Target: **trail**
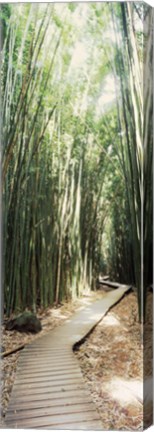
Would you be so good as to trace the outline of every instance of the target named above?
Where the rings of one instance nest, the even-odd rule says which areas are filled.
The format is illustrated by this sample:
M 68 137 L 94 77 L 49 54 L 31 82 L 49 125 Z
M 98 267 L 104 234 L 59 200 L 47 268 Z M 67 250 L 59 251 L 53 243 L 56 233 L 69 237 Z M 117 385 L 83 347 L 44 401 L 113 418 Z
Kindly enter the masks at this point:
M 10 428 L 69 429 L 84 430 L 102 430 L 102 424 L 98 413 L 84 379 L 79 365 L 73 353 L 73 346 L 85 338 L 103 317 L 112 306 L 118 302 L 131 287 L 124 285 L 120 285 L 117 289 L 107 293 L 105 297 L 92 303 L 69 319 L 61 327 L 57 328 L 36 340 L 31 344 L 24 348 L 20 356 L 12 392 L 5 420 L 5 425 Z

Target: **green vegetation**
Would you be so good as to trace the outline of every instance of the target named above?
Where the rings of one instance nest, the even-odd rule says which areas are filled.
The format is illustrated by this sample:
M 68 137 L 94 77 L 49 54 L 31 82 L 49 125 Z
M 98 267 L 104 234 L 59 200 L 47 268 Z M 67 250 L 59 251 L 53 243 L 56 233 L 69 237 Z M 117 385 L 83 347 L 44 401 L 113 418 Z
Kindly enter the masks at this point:
M 85 288 L 95 289 L 97 278 L 100 272 L 107 272 L 115 279 L 125 283 L 131 283 L 137 287 L 140 321 L 142 317 L 141 298 L 141 288 L 144 283 L 144 305 L 146 298 L 146 289 L 151 280 L 149 261 L 152 248 L 152 76 L 152 16 L 149 8 L 143 3 L 108 3 L 29 4 L 1 4 L 1 20 L 3 28 L 2 76 L 3 122 L 3 224 L 4 304 L 8 317 L 12 312 L 24 310 L 26 306 L 35 312 L 38 306 L 44 307 L 81 295 Z M 149 77 L 143 90 L 143 79 L 144 65 Z M 142 275 L 144 259 L 144 281 Z M 144 238 L 144 258 L 142 245 Z M 143 207 L 145 216 L 143 223 Z

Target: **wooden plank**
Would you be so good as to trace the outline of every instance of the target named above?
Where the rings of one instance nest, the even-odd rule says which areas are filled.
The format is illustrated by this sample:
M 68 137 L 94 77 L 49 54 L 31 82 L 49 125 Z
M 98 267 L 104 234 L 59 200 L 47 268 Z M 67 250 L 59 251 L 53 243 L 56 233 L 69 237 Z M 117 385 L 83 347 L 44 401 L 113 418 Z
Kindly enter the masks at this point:
M 31 409 L 31 407 L 27 412 L 26 419 L 42 417 L 43 416 L 55 415 L 60 413 L 61 415 L 64 414 L 70 414 L 77 413 L 82 412 L 80 413 L 91 411 L 91 412 L 95 411 L 95 407 L 93 403 L 94 402 L 84 402 L 82 403 L 78 403 L 66 405 L 60 406 L 62 405 L 58 405 L 53 407 L 43 407 L 35 409 Z M 9 421 L 19 419 L 25 419 L 25 412 L 24 410 L 19 412 L 15 410 L 14 412 L 8 413 L 8 417 L 7 417 Z
M 55 367 L 64 367 L 68 365 L 68 363 L 70 367 L 72 363 L 73 364 L 77 366 L 78 364 L 75 358 L 75 356 L 73 360 L 73 358 L 71 358 L 66 361 L 62 362 L 63 361 L 58 361 L 58 359 L 53 361 L 51 360 L 49 360 L 43 363 L 43 359 L 39 362 L 34 362 L 36 361 L 31 362 L 29 361 L 19 362 L 18 365 L 19 368 L 27 367 L 28 366 L 33 368 L 34 367 L 38 369 L 38 364 L 41 367 L 46 365 L 46 367 L 50 367 L 52 365 L 53 369 Z
M 54 338 L 54 332 L 53 330 L 53 334 L 51 330 L 50 335 L 50 345 L 48 347 L 48 352 L 51 353 L 57 353 L 61 354 L 65 352 L 65 348 L 67 349 L 67 353 L 69 348 L 70 353 L 73 352 L 69 344 L 66 348 L 66 343 L 65 346 L 59 345 L 61 346 L 55 346 L 51 344 L 51 337 L 52 333 Z M 39 349 L 39 351 L 44 353 L 43 341 L 44 337 L 42 336 L 40 339 L 39 345 L 38 343 L 36 347 L 34 344 L 32 344 L 26 345 L 22 353 L 24 352 L 28 354 L 30 352 L 37 352 Z
M 40 426 L 52 426 L 65 425 L 65 423 L 73 422 L 77 421 L 94 420 L 99 420 L 99 414 L 98 414 L 95 409 L 94 411 L 86 412 L 82 413 L 82 412 L 77 413 L 65 414 L 52 415 L 39 417 L 39 418 L 28 419 L 28 418 L 12 421 L 14 420 L 7 421 L 7 425 L 13 427 L 21 428 L 22 427 L 28 427 L 32 428 L 35 426 L 39 427 Z
M 62 384 L 56 385 L 45 386 L 43 392 L 43 394 L 46 394 L 46 396 L 50 393 L 56 393 L 61 391 L 62 392 L 66 392 L 67 390 L 71 390 L 73 391 L 81 389 L 84 389 L 84 381 L 81 383 L 76 383 L 61 385 Z M 40 392 L 39 388 L 35 388 L 29 389 L 25 387 L 24 389 L 20 390 L 20 388 L 18 388 L 18 390 L 13 387 L 12 396 L 13 397 L 20 398 L 23 394 L 24 397 L 32 395 L 36 395 L 40 393 Z
M 64 406 L 69 406 L 84 403 L 93 403 L 88 393 L 84 392 L 82 396 L 82 392 L 78 394 L 77 395 L 77 391 L 76 394 L 71 394 L 71 396 L 67 397 L 64 395 L 58 398 L 46 399 L 38 401 L 39 400 L 30 401 L 30 403 L 25 401 L 26 400 L 21 400 L 20 403 L 18 401 L 17 403 L 12 401 L 9 405 L 9 409 L 7 415 L 8 417 L 10 413 L 11 413 L 15 411 L 19 413 L 24 411 L 26 417 L 26 411 L 28 411 L 37 408 L 41 408 L 46 407 L 44 408 L 52 407 L 56 407 L 58 406 L 60 408 Z
M 60 352 L 55 350 L 56 351 L 49 351 L 42 350 L 42 353 L 39 349 L 36 351 L 30 351 L 29 349 L 29 352 L 23 351 L 21 357 L 30 359 L 34 357 L 34 358 L 39 356 L 41 358 L 45 356 L 47 358 L 56 358 L 60 356 L 60 357 L 64 358 L 72 355 L 72 359 L 73 357 L 73 356 L 72 352 L 63 352 L 65 351 Z
M 87 401 L 87 396 L 89 399 L 90 395 L 89 392 L 85 390 L 85 388 L 81 389 L 69 390 L 65 392 L 61 392 L 54 394 L 55 393 L 44 394 L 46 393 L 41 394 L 25 396 L 23 395 L 14 399 L 12 399 L 8 407 L 15 408 L 13 407 L 22 408 L 25 404 L 27 408 L 31 406 L 33 402 L 43 403 L 43 401 L 46 401 L 46 403 L 55 401 L 56 404 L 59 400 L 64 401 L 64 400 L 69 398 L 69 400 L 72 398 L 81 396 L 80 397 L 84 396 Z M 8 411 L 9 413 L 9 408 Z
M 75 372 L 73 371 L 70 373 L 60 374 L 56 375 L 58 374 L 51 375 L 50 373 L 41 375 L 38 371 L 38 375 L 34 377 L 34 375 L 30 376 L 26 378 L 22 378 L 20 375 L 20 377 L 15 379 L 14 385 L 24 385 L 33 383 L 46 382 L 48 383 L 49 381 L 56 382 L 64 380 L 68 380 L 76 378 L 82 378 L 83 380 L 82 374 L 79 369 L 79 371 Z
M 46 349 L 45 352 L 42 356 L 40 353 L 40 356 L 35 354 L 28 355 L 24 355 L 24 352 L 23 352 L 19 361 L 24 361 L 28 360 L 29 361 L 42 360 L 44 358 L 46 358 L 48 360 L 53 359 L 58 361 L 58 360 L 62 362 L 62 360 L 67 361 L 67 359 L 73 360 L 71 359 L 75 358 L 73 356 L 73 352 L 71 353 L 69 352 L 64 355 L 64 356 L 56 354 L 57 353 L 51 354 L 46 354 Z
M 38 364 L 40 362 L 44 359 L 48 362 L 48 361 L 52 361 L 56 362 L 56 360 L 62 363 L 68 359 L 71 359 L 73 362 L 73 355 L 68 354 L 63 356 L 64 355 L 62 355 L 58 357 L 58 354 L 52 355 L 43 354 L 41 355 L 37 354 L 32 354 L 30 355 L 26 355 L 22 357 L 22 358 L 18 361 L 22 363 L 25 362 L 34 363 Z M 62 358 L 63 358 L 63 362 L 62 362 Z
M 42 340 L 44 339 L 44 336 L 41 336 L 41 338 L 39 338 L 39 344 L 36 344 L 39 346 L 35 346 L 34 343 L 34 342 L 27 345 L 26 345 L 22 353 L 22 355 L 24 351 L 24 353 L 34 352 L 39 350 L 44 353 L 44 348 L 42 344 Z M 65 352 L 66 344 L 65 347 L 54 346 L 50 343 L 50 347 L 49 345 L 48 350 L 49 353 L 56 352 L 61 353 Z M 51 335 L 52 331 L 50 331 L 50 341 L 51 343 Z M 72 351 L 72 350 L 70 346 L 69 347 L 70 354 Z M 53 331 L 54 333 L 54 330 Z M 68 350 L 68 347 L 67 348 Z
M 48 386 L 57 386 L 61 385 L 61 386 L 74 383 L 84 383 L 83 378 L 81 374 L 75 375 L 73 373 L 73 375 L 69 377 L 69 376 L 59 378 L 55 376 L 51 379 L 49 376 L 47 379 L 37 379 L 29 381 L 24 382 L 16 381 L 14 383 L 14 388 L 17 392 L 18 388 L 20 392 L 21 391 L 26 388 L 26 390 L 29 389 L 38 388 L 42 389 L 42 387 L 46 386 L 48 382 Z
M 57 365 L 63 365 L 69 363 L 67 362 L 72 363 L 70 362 L 74 361 L 74 358 L 68 355 L 68 356 L 63 358 L 49 357 L 43 356 L 45 357 L 37 358 L 37 357 L 29 359 L 25 358 L 20 359 L 19 364 L 21 366 L 23 366 L 27 364 L 36 366 L 43 363 L 44 361 L 44 365 L 47 364 Z
M 41 385 L 39 386 L 36 385 L 31 387 L 27 385 L 28 386 L 24 386 L 21 390 L 20 386 L 13 387 L 12 394 L 12 396 L 16 397 L 19 396 L 19 397 L 26 394 L 26 396 L 39 394 L 42 390 L 44 394 L 47 393 L 45 394 L 51 393 L 49 394 L 56 392 L 54 393 L 60 392 L 58 391 L 64 392 L 68 390 L 78 389 L 78 390 L 83 387 L 83 389 L 85 384 L 84 381 L 74 380 L 71 381 L 73 382 L 63 382 L 58 384 L 54 384 L 50 383 L 51 384 L 47 386 L 44 382 L 42 386 Z
M 67 338 L 62 338 L 62 331 L 63 331 L 61 327 L 57 327 L 59 328 L 53 331 L 52 329 L 50 332 L 51 333 L 47 335 L 49 336 L 42 336 L 42 340 L 40 344 L 41 337 L 39 340 L 39 342 L 35 343 L 33 341 L 33 347 L 38 348 L 39 348 L 41 344 L 42 349 L 45 349 L 45 347 L 50 349 L 51 348 L 57 348 L 57 350 L 61 350 L 69 348 L 70 350 L 70 344 Z M 67 320 L 63 326 L 63 330 L 66 326 L 68 326 L 68 328 L 70 323 L 67 323 Z M 58 340 L 57 338 L 59 335 L 60 339 Z M 52 341 L 51 338 L 51 334 L 52 336 Z
M 20 360 L 21 361 L 32 361 L 30 360 L 34 361 L 39 360 L 45 359 L 44 358 L 48 360 L 53 359 L 58 359 L 62 358 L 66 360 L 67 360 L 68 357 L 73 359 L 73 354 L 71 357 L 70 353 L 64 355 L 58 356 L 59 355 L 55 353 L 53 354 L 47 354 L 43 353 L 45 354 L 33 353 L 35 354 L 31 353 L 31 355 L 29 352 L 28 356 L 26 353 Z
M 65 371 L 78 370 L 76 367 L 76 365 L 70 364 L 72 365 L 63 366 L 55 367 L 57 366 L 52 367 L 51 368 L 49 364 L 47 368 L 44 365 L 38 369 L 38 367 L 27 367 L 23 368 L 23 366 L 20 370 L 20 368 L 17 368 L 17 374 L 19 371 L 19 375 L 22 376 L 22 375 L 27 376 L 40 373 L 45 372 L 53 374 Z M 25 373 L 22 372 L 25 371 Z M 28 372 L 29 370 L 29 374 Z
M 101 431 L 103 430 L 101 421 L 99 420 L 94 420 L 96 421 L 90 420 L 92 421 L 88 421 L 84 420 L 86 421 L 81 421 L 77 422 L 77 421 L 73 423 L 69 423 L 64 425 L 63 428 L 63 430 L 86 430 L 90 431 L 90 430 L 94 431 L 101 430 Z M 44 427 L 39 426 L 39 429 L 51 430 L 54 429 L 54 426 L 48 426 Z M 57 425 L 56 430 L 61 430 L 62 428 L 63 427 L 58 426 Z M 34 429 L 38 427 L 33 426 Z
M 76 365 L 74 368 L 73 365 L 69 365 L 66 367 L 51 367 L 50 369 L 49 365 L 47 369 L 43 366 L 42 365 L 39 369 L 38 368 L 30 367 L 29 369 L 29 373 L 30 375 L 38 373 L 38 370 L 39 370 L 40 373 L 44 372 L 46 370 L 46 372 L 50 372 L 54 374 L 59 372 L 63 373 L 63 371 L 68 371 L 75 370 L 73 371 L 77 370 Z M 26 369 L 22 368 L 21 370 L 22 371 L 18 370 L 17 369 L 17 373 L 21 374 L 21 371 L 23 372 L 24 369 L 25 371 L 25 376 L 27 375 L 28 377 L 28 367 L 24 368 Z
M 62 365 L 53 366 L 49 364 L 48 364 L 46 369 L 45 364 L 40 365 L 40 367 L 36 367 L 32 365 L 28 368 L 27 364 L 24 368 L 22 365 L 21 370 L 19 368 L 17 371 L 19 374 L 20 376 L 20 372 L 25 370 L 25 375 L 27 371 L 28 372 L 29 369 L 30 373 L 32 372 L 36 372 L 35 373 L 39 371 L 41 372 L 47 370 L 45 371 L 50 371 L 54 373 L 57 371 L 61 371 L 68 370 L 68 371 L 72 369 L 73 370 L 77 370 L 76 364 L 73 369 L 73 365 L 68 363 L 66 366 Z
M 19 360 L 18 364 L 28 363 L 32 363 L 37 365 L 40 362 L 42 362 L 43 358 L 49 363 L 51 360 L 53 363 L 57 361 L 58 364 L 64 363 L 66 364 L 68 359 L 70 359 L 72 361 L 76 361 L 76 365 L 77 363 L 77 362 L 74 356 L 74 354 L 72 351 L 71 355 L 69 352 L 67 356 L 64 356 L 66 357 L 60 356 L 58 358 L 58 354 L 57 356 L 49 356 L 44 354 L 44 356 L 40 356 L 40 358 L 37 356 L 33 356 L 29 357 L 25 356 L 26 357 L 22 356 L 21 357 Z
M 45 395 L 40 394 L 35 396 L 31 396 L 27 398 L 26 396 L 20 397 L 20 399 L 12 399 L 9 404 L 9 407 L 8 412 L 13 410 L 16 409 L 20 411 L 24 408 L 24 409 L 29 410 L 31 406 L 32 407 L 51 406 L 63 405 L 66 403 L 70 404 L 70 403 L 74 404 L 74 401 L 82 400 L 90 401 L 90 395 L 88 391 L 84 388 L 84 389 L 74 391 L 60 392 L 56 394 L 50 394 L 47 398 L 45 393 Z
M 40 369 L 35 371 L 34 373 L 33 369 L 31 373 L 26 372 L 28 373 L 25 374 L 22 370 L 22 374 L 20 371 L 19 378 L 17 373 L 17 380 L 20 379 L 22 380 L 30 378 L 43 377 L 49 376 L 51 377 L 56 375 L 57 376 L 63 376 L 65 370 L 65 375 L 69 375 L 68 376 L 74 373 L 80 373 L 82 376 L 82 373 L 80 369 L 75 367 L 74 369 L 73 364 L 71 368 L 63 369 L 62 371 L 61 369 L 56 372 L 51 369 L 46 370 L 45 368 L 40 370 Z
M 48 362 L 42 360 L 40 363 L 30 362 L 23 362 L 19 364 L 20 368 L 24 369 L 29 367 L 29 368 L 38 370 L 38 368 L 44 368 L 44 370 L 46 366 L 50 367 L 51 369 L 55 368 L 55 369 L 66 366 L 68 367 L 72 365 L 72 361 L 70 360 L 69 360 L 66 362 L 60 362 L 59 364 L 58 360 L 56 364 L 56 361 L 52 362 L 48 361 Z
M 46 359 L 44 359 L 44 364 L 43 362 L 43 358 L 41 362 L 28 362 L 28 361 L 20 363 L 18 366 L 20 366 L 20 369 L 28 368 L 28 366 L 30 370 L 31 369 L 35 368 L 35 369 L 39 370 L 39 367 L 42 368 L 44 367 L 45 370 L 45 366 L 48 367 L 53 368 L 68 367 L 75 363 L 71 359 L 69 360 L 68 358 L 67 362 L 58 362 L 58 359 L 56 364 L 56 361 L 46 361 Z M 75 366 L 76 368 L 76 363 Z

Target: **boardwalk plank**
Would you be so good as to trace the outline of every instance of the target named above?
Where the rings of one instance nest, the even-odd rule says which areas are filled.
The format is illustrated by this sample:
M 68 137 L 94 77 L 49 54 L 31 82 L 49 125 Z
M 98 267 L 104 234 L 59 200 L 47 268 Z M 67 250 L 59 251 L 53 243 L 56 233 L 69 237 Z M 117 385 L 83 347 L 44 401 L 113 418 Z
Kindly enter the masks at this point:
M 65 371 L 70 371 L 72 370 L 77 371 L 78 369 L 71 363 L 70 365 L 64 366 L 60 366 L 54 367 L 49 365 L 48 364 L 46 368 L 44 365 L 38 369 L 38 367 L 34 368 L 34 367 L 21 368 L 17 368 L 17 372 L 20 376 L 25 375 L 23 376 L 28 376 L 34 373 L 35 374 L 39 373 L 37 372 L 44 373 L 45 371 L 47 372 L 51 372 L 51 374 L 55 374 L 57 371 L 57 373 Z M 24 371 L 25 373 L 22 372 Z
M 84 389 L 84 382 L 80 383 L 76 383 L 61 385 L 62 384 L 57 385 L 45 386 L 44 387 L 42 390 L 43 394 L 47 394 L 46 395 L 47 398 L 49 393 L 50 394 L 54 393 L 55 394 L 61 392 L 65 392 L 69 390 L 73 390 L 72 391 Z M 32 396 L 39 395 L 40 393 L 39 387 L 37 388 L 33 388 L 31 389 L 25 388 L 21 390 L 19 389 L 17 390 L 13 388 L 12 395 L 12 396 L 20 399 L 21 396 L 27 397 Z
M 90 421 L 85 421 L 87 420 L 83 421 L 65 424 L 63 427 L 63 430 L 86 430 L 90 431 L 90 430 L 94 431 L 101 430 L 102 432 L 102 424 L 100 420 Z M 39 429 L 43 429 L 48 430 L 54 429 L 54 427 L 50 426 L 45 426 L 47 427 L 42 426 L 44 427 L 39 427 Z M 60 426 L 56 426 L 56 430 L 61 430 L 61 428 Z M 35 430 L 35 427 L 34 428 Z
M 49 364 L 55 366 L 65 365 L 70 364 L 73 358 L 68 357 L 63 359 L 59 359 L 58 358 L 56 362 L 56 357 L 54 358 L 46 358 L 46 356 L 43 357 L 45 358 L 35 358 L 30 360 L 26 359 L 22 358 L 24 359 L 20 360 L 20 361 L 19 365 L 22 367 L 26 366 L 27 364 L 31 366 L 35 366 Z
M 40 375 L 38 371 L 38 374 L 35 378 L 34 375 L 32 377 L 24 378 L 22 379 L 20 376 L 19 378 L 15 380 L 14 386 L 19 385 L 24 385 L 44 382 L 45 384 L 45 382 L 49 383 L 49 381 L 56 382 L 54 381 L 58 382 L 64 380 L 71 380 L 75 378 L 81 378 L 82 376 L 81 372 L 80 371 L 74 372 L 73 370 L 71 374 L 70 372 L 66 374 L 66 371 L 64 376 L 64 374 L 54 374 L 53 376 L 49 373 L 46 375 Z
M 56 359 L 60 357 L 62 359 L 60 360 L 70 358 L 72 356 L 73 359 L 73 355 L 70 354 L 73 354 L 69 352 L 67 353 L 63 353 L 65 352 L 59 353 L 58 351 L 50 352 L 49 353 L 44 351 L 40 352 L 39 351 L 39 347 L 37 351 L 38 352 L 33 352 L 25 353 L 25 351 L 24 350 L 24 354 L 25 355 L 21 356 L 20 362 L 22 360 L 29 360 L 27 361 L 38 359 L 38 358 L 41 359 L 45 357 L 47 359 Z
M 33 428 L 33 426 L 35 426 L 39 427 L 41 421 L 42 425 L 45 426 L 53 425 L 54 426 L 62 425 L 66 423 L 78 421 L 93 420 L 100 420 L 99 415 L 94 408 L 94 411 L 86 412 L 71 413 L 70 415 L 69 413 L 63 414 L 59 413 L 58 415 L 43 415 L 40 417 L 35 417 L 31 419 L 27 418 L 25 419 L 15 420 L 11 419 L 11 420 L 7 422 L 8 426 L 21 428 L 22 427 L 28 426 Z
M 21 405 L 22 402 L 29 402 L 29 406 L 31 407 L 31 402 L 34 401 L 44 400 L 53 399 L 58 399 L 63 396 L 64 398 L 69 396 L 72 397 L 75 395 L 84 394 L 86 398 L 86 392 L 85 387 L 83 388 L 76 388 L 72 387 L 72 389 L 68 389 L 64 392 L 60 391 L 57 391 L 55 394 L 55 391 L 51 392 L 52 391 L 46 392 L 44 392 L 36 394 L 27 395 L 26 393 L 22 395 L 19 395 L 14 398 L 11 398 L 11 400 L 9 406 L 10 406 L 12 402 L 13 404 L 17 403 L 17 406 Z M 87 394 L 88 395 L 89 395 L 88 391 Z
M 63 405 L 72 403 L 74 406 L 75 400 L 76 402 L 81 401 L 79 402 L 84 401 L 90 402 L 91 400 L 89 392 L 84 389 L 84 390 L 75 391 L 73 392 L 71 391 L 65 392 L 65 394 L 60 393 L 55 395 L 53 394 L 46 398 L 46 395 L 38 395 L 35 397 L 32 396 L 27 399 L 23 397 L 24 398 L 16 399 L 12 400 L 9 405 L 9 410 L 7 414 L 8 416 L 10 411 L 14 410 L 18 411 L 23 410 L 23 409 L 28 410 L 31 408 L 41 407 L 46 406 L 57 406 L 57 405 L 61 406 Z
M 20 373 L 19 377 L 16 378 L 15 382 L 21 381 L 23 380 L 24 382 L 29 379 L 29 380 L 34 378 L 49 377 L 55 377 L 55 371 L 51 371 L 53 370 L 51 369 L 47 370 L 42 370 L 32 371 L 29 373 L 23 374 L 25 373 Z M 82 376 L 82 375 L 81 371 L 76 368 L 77 369 L 75 369 L 72 364 L 72 368 L 64 369 L 65 371 L 65 376 L 69 376 L 73 375 L 73 376 L 78 373 L 79 374 Z M 59 369 L 61 370 L 57 370 L 56 375 L 58 377 L 62 376 L 63 378 L 64 374 L 63 370 Z
M 31 401 L 30 404 L 31 410 L 45 407 L 45 408 L 52 407 L 56 407 L 58 406 L 60 408 L 64 406 L 68 406 L 73 405 L 84 403 L 90 404 L 94 402 L 90 399 L 89 393 L 83 392 L 85 393 L 79 392 L 79 394 L 72 395 L 67 397 L 65 395 L 57 398 L 54 397 L 50 399 L 36 400 Z M 29 401 L 26 402 L 23 398 L 23 400 L 20 400 L 20 402 L 16 401 L 13 401 L 9 406 L 9 411 L 7 415 L 7 419 L 11 413 L 12 416 L 12 412 L 17 412 L 20 414 L 21 411 L 24 411 L 26 416 L 26 411 L 29 411 Z
M 17 392 L 15 393 L 20 392 L 20 395 L 26 388 L 26 393 L 34 389 L 40 389 L 41 392 L 43 390 L 41 389 L 47 386 L 48 387 L 55 388 L 64 387 L 76 384 L 79 385 L 84 385 L 84 382 L 82 376 L 76 377 L 73 376 L 73 379 L 72 377 L 58 380 L 56 376 L 53 380 L 49 379 L 47 382 L 43 380 L 43 381 L 32 382 L 28 383 L 20 384 L 15 382 L 14 385 L 14 391 Z
M 86 402 L 88 403 L 83 402 L 79 404 L 80 403 L 71 404 L 70 400 L 70 404 L 61 406 L 61 405 L 47 407 L 43 407 L 29 410 L 27 414 L 26 419 L 42 417 L 51 415 L 55 415 L 60 413 L 60 415 L 65 414 L 81 413 L 90 411 L 91 412 L 95 411 L 96 409 L 93 403 L 94 402 Z M 13 412 L 8 414 L 8 421 L 14 421 L 20 419 L 25 419 L 25 410 L 18 412 L 17 410 Z
M 46 368 L 50 368 L 50 370 L 56 370 L 62 368 L 64 369 L 65 368 L 69 369 L 70 368 L 72 364 L 72 360 L 69 361 L 65 363 L 58 363 L 58 361 L 56 365 L 56 362 L 48 362 L 44 361 L 44 365 L 42 360 L 42 362 L 37 364 L 33 363 L 29 363 L 29 367 L 28 364 L 28 362 L 21 364 L 20 365 L 20 369 L 23 370 L 27 369 L 30 370 L 30 369 L 33 370 L 45 370 Z

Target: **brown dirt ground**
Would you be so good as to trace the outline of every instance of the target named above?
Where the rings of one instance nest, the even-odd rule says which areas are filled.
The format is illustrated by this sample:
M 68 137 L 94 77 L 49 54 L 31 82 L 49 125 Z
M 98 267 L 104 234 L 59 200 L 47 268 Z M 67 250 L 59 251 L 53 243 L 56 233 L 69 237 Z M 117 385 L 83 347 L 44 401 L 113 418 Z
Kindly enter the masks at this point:
M 103 430 L 143 430 L 143 397 L 142 391 L 143 385 L 143 375 L 145 379 L 144 361 L 146 364 L 146 376 L 152 376 L 152 320 L 151 307 L 153 300 L 152 292 L 148 294 L 147 311 L 148 309 L 147 319 L 148 331 L 146 337 L 146 357 L 143 359 L 143 351 L 141 327 L 138 321 L 136 296 L 133 291 L 127 295 L 116 305 L 110 310 L 86 340 L 76 351 L 76 355 L 80 363 L 81 368 L 101 417 L 103 426 Z M 148 425 L 152 424 L 152 401 L 148 405 L 147 412 L 144 412 L 148 417 L 147 421 Z
M 143 422 L 142 387 L 143 377 L 143 360 L 141 338 L 141 328 L 137 319 L 137 307 L 135 294 L 131 292 L 122 299 L 117 305 L 113 307 L 103 319 L 96 327 L 91 334 L 79 348 L 75 352 L 95 403 L 102 419 L 103 429 L 108 430 L 141 430 Z M 37 316 L 41 319 L 42 327 L 42 331 L 37 335 L 22 333 L 15 331 L 6 331 L 4 326 L 2 326 L 2 350 L 3 352 L 13 349 L 23 343 L 27 344 L 63 323 L 69 317 L 75 312 L 85 307 L 87 299 L 92 301 L 105 295 L 105 289 L 100 292 L 88 293 L 80 299 L 75 300 L 71 303 L 65 303 L 58 308 L 54 307 L 38 311 Z M 18 358 L 20 354 L 20 351 L 3 358 L 1 369 L 2 369 L 2 377 L 1 381 L 2 389 L 2 415 L 4 419 L 7 408 L 15 376 Z M 147 339 L 147 358 L 151 359 L 152 347 L 152 338 Z M 152 328 L 152 319 L 149 313 L 148 318 L 148 328 Z M 149 293 L 148 300 L 148 305 L 152 305 L 152 293 Z M 150 376 L 151 372 L 150 363 L 149 359 L 149 368 L 147 364 L 148 375 Z

